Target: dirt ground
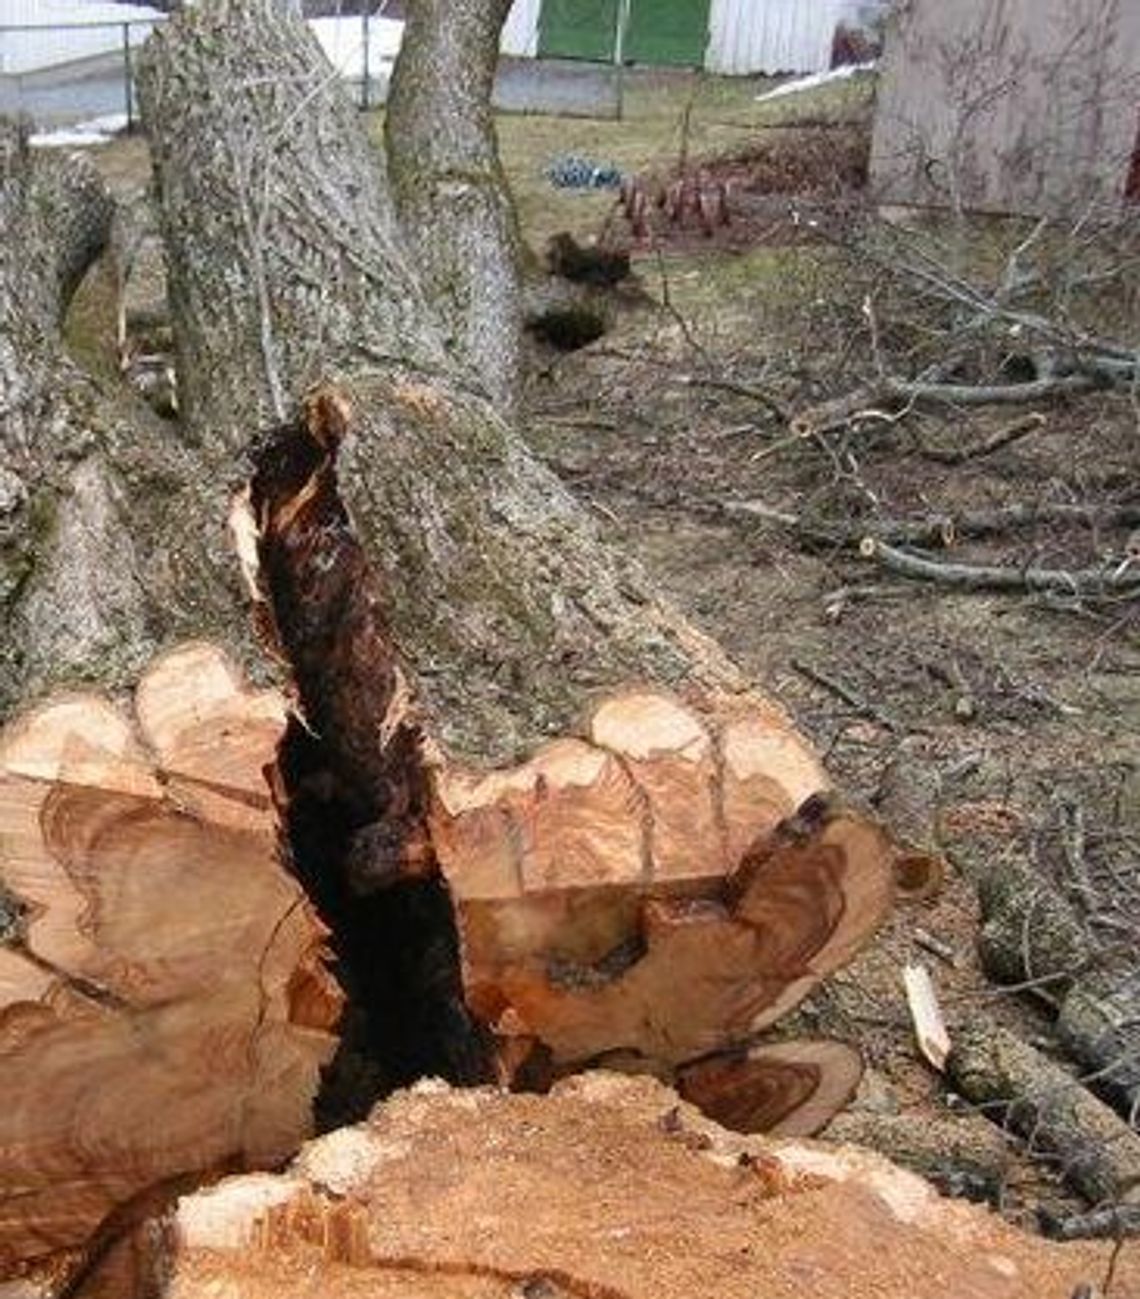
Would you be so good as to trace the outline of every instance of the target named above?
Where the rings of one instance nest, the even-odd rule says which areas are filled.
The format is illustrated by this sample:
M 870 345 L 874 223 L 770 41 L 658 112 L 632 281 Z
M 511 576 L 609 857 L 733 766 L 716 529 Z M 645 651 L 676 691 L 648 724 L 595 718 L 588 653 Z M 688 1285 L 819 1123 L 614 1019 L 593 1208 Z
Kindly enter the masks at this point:
M 1024 410 L 920 410 L 898 423 L 870 422 L 810 439 L 791 437 L 785 417 L 865 381 L 871 369 L 863 302 L 874 287 L 835 248 L 805 236 L 803 212 L 823 220 L 850 207 L 851 132 L 813 107 L 814 126 L 759 124 L 746 141 L 704 137 L 709 153 L 690 147 L 689 169 L 735 179 L 735 226 L 712 237 L 663 222 L 639 239 L 595 197 L 552 195 L 533 232 L 549 230 L 553 207 L 578 239 L 627 240 L 636 278 L 616 299 L 608 335 L 580 352 L 536 355 L 526 401 L 530 443 L 643 561 L 670 593 L 796 714 L 846 793 L 874 806 L 891 765 L 901 761 L 929 797 L 929 819 L 949 847 L 1016 847 L 1066 888 L 1066 854 L 1074 822 L 1082 827 L 1084 850 L 1132 944 L 1140 933 L 1134 895 L 1140 852 L 1140 609 L 1135 601 L 1091 603 L 1058 594 L 963 592 L 889 575 L 848 545 L 805 545 L 788 527 L 740 512 L 741 504 L 868 528 L 877 521 L 926 519 L 1018 504 L 1066 502 L 1089 507 L 1090 516 L 956 544 L 947 558 L 969 563 L 1080 569 L 1121 563 L 1129 547 L 1129 528 L 1089 525 L 1099 507 L 1139 501 L 1138 411 L 1125 395 L 1097 393 L 1039 408 L 1042 426 L 995 452 L 950 468 L 929 453 L 980 442 Z M 972 886 L 952 870 L 935 898 L 901 906 L 880 940 L 806 1005 L 795 1027 L 859 1040 L 871 1067 L 858 1107 L 837 1130 L 878 1143 L 930 1173 L 951 1191 L 982 1196 L 1031 1228 L 1042 1209 L 1062 1216 L 1079 1208 L 1048 1161 L 965 1105 L 916 1054 L 902 984 L 902 967 L 916 961 L 930 968 L 951 1030 L 982 1011 L 1057 1057 L 1048 1005 L 991 987 L 975 956 L 979 910 Z M 637 174 L 668 178 L 677 166 L 657 136 Z M 531 178 L 511 174 L 527 193 L 524 215 L 537 203 Z M 858 120 L 860 105 L 849 97 L 840 111 Z M 983 242 L 1010 236 L 987 225 Z
M 1095 523 L 1103 506 L 1140 503 L 1140 414 L 1127 393 L 1097 392 L 1039 406 L 1041 425 L 997 450 L 950 468 L 930 452 L 976 443 L 1023 412 L 1006 408 L 913 410 L 904 420 L 868 420 L 811 438 L 792 436 L 786 418 L 867 378 L 873 347 L 865 304 L 877 294 L 875 277 L 803 226 L 850 206 L 851 184 L 832 184 L 825 166 L 867 122 L 867 86 L 845 86 L 799 104 L 754 101 L 758 83 L 660 76 L 630 86 L 623 122 L 521 117 L 500 119 L 502 150 L 528 240 L 538 250 L 556 230 L 630 243 L 635 277 L 606 300 L 610 330 L 588 348 L 564 354 L 535 345 L 524 405 L 529 442 L 687 611 L 799 719 L 845 793 L 875 806 L 891 763 L 902 761 L 951 848 L 981 835 L 1024 852 L 1063 886 L 1075 823 L 1088 869 L 1110 892 L 1115 924 L 1136 944 L 1140 914 L 1140 608 L 1135 601 L 1083 600 L 1064 593 L 961 591 L 891 575 L 846 544 L 807 544 L 785 525 L 742 512 L 741 505 L 841 521 L 853 528 L 1040 501 L 1086 506 L 1089 514 L 955 544 L 950 557 L 969 563 L 1107 570 L 1126 557 L 1129 528 Z M 856 1121 L 911 1120 L 883 1144 L 931 1171 L 930 1141 L 947 1146 L 944 1185 L 997 1202 L 1013 1219 L 1033 1226 L 1039 1207 L 1075 1211 L 1057 1171 L 961 1102 L 915 1052 L 900 976 L 908 961 L 930 967 L 951 1029 L 983 1010 L 1050 1053 L 1056 1049 L 1047 1005 L 990 987 L 974 953 L 979 918 L 972 887 L 952 869 L 936 896 L 900 906 L 878 942 L 804 1007 L 797 1026 L 857 1039 L 870 1065 Z M 730 177 L 737 227 L 721 238 L 692 229 L 638 239 L 614 216 L 614 192 L 556 190 L 543 174 L 552 159 L 572 153 L 659 180 L 673 176 L 683 149 L 690 163 Z M 102 151 L 102 166 L 121 188 L 144 182 L 145 147 L 127 140 Z M 904 357 L 921 325 L 909 326 L 880 344 Z M 76 345 L 84 352 L 83 311 L 95 312 L 89 298 L 77 314 Z M 770 140 L 796 162 L 773 170 Z M 805 150 L 817 168 L 797 183 Z

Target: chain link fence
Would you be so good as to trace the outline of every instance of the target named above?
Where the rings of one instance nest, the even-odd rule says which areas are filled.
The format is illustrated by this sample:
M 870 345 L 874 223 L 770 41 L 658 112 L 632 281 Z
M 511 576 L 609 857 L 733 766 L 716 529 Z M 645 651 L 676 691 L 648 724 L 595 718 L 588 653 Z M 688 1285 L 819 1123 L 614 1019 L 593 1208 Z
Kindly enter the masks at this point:
M 136 115 L 133 66 L 135 53 L 162 17 L 145 20 L 44 25 L 0 25 L 0 113 L 26 116 L 42 131 L 96 119 L 111 119 L 132 126 Z
M 89 124 L 111 130 L 134 126 L 136 119 L 135 60 L 140 47 L 165 16 L 116 22 L 33 24 L 0 24 L 0 114 L 26 116 L 40 132 Z M 310 19 L 310 25 L 334 66 L 341 71 L 362 110 L 383 102 L 394 57 L 399 45 L 403 23 L 387 16 L 365 12 L 357 16 Z

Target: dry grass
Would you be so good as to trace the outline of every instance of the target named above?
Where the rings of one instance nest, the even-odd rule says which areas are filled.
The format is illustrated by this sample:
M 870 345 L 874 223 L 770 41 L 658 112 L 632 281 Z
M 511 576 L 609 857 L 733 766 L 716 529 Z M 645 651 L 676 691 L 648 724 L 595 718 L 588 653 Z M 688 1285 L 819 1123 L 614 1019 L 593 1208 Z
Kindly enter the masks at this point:
M 499 115 L 498 124 L 501 154 L 527 238 L 539 248 L 552 233 L 565 229 L 584 237 L 596 232 L 613 203 L 613 192 L 556 190 L 543 173 L 552 158 L 574 153 L 616 165 L 623 173 L 666 172 L 677 165 L 686 135 L 690 157 L 736 154 L 769 131 L 780 132 L 804 115 L 817 120 L 846 120 L 866 114 L 870 101 L 870 81 L 847 82 L 761 104 L 755 97 L 776 83 L 762 78 L 734 78 L 661 71 L 628 76 L 622 120 L 548 117 L 535 115 Z

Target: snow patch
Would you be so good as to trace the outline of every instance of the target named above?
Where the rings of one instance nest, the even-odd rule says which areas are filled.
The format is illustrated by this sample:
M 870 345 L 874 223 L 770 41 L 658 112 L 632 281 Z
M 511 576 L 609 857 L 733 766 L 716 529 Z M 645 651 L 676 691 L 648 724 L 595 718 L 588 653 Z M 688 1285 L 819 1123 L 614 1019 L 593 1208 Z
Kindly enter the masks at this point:
M 756 102 L 762 102 L 813 89 L 826 84 L 843 80 L 861 72 L 874 70 L 877 65 L 873 62 L 846 65 L 825 72 L 815 73 L 786 82 L 772 90 L 756 97 Z
M 97 117 L 70 127 L 33 134 L 29 142 L 34 147 L 44 148 L 65 147 L 87 147 L 104 144 L 128 127 L 128 118 L 124 113 Z

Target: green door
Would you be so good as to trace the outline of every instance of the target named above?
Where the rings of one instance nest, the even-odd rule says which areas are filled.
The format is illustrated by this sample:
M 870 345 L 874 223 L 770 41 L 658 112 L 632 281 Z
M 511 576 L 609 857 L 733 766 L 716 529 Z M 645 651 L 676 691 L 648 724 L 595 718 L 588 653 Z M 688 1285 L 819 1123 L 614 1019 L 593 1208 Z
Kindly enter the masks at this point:
M 708 36 L 709 0 L 630 0 L 628 23 L 624 39 L 623 55 L 624 61 L 648 64 L 696 66 L 703 66 Z
M 619 0 L 543 0 L 539 28 L 539 56 L 570 58 L 604 62 L 613 61 Z

